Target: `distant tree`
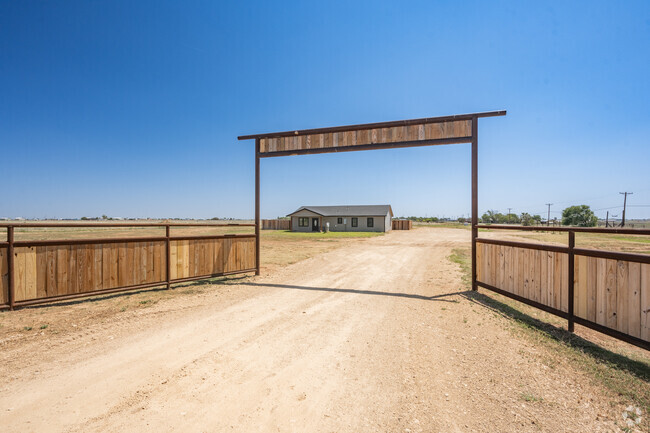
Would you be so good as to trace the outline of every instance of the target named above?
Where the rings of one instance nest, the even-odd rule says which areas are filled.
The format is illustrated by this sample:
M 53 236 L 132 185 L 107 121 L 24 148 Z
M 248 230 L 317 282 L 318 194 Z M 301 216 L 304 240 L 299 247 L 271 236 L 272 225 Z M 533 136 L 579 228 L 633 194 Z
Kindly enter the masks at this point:
M 80 220 L 85 220 L 83 221 L 88 220 L 89 220 L 89 218 L 84 216 L 80 218 L 82 219 Z
M 463 224 L 467 222 L 467 218 L 461 217 L 460 217 L 456 220 L 460 223 Z
M 562 224 L 566 225 L 582 227 L 593 227 L 597 225 L 598 219 L 588 205 L 577 205 L 575 206 L 571 206 L 563 210 L 562 215 Z

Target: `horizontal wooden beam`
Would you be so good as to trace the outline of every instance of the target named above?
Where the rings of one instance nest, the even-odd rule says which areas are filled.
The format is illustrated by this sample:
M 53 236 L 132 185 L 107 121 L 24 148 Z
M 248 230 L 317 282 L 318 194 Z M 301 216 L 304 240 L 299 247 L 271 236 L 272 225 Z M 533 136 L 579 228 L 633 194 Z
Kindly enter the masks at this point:
M 412 141 L 374 144 L 325 148 L 305 149 L 270 152 L 259 155 L 262 158 L 312 154 L 335 153 L 355 151 L 372 150 L 389 149 L 438 145 L 458 144 L 471 142 L 471 137 L 454 138 L 432 140 Z
M 394 121 L 373 123 L 349 125 L 333 127 L 276 132 L 239 136 L 237 140 L 244 140 L 260 138 L 267 138 L 288 137 L 317 134 L 352 131 L 365 130 L 380 128 L 387 128 L 401 126 L 406 126 L 444 122 L 460 120 L 471 120 L 475 118 L 502 116 L 507 115 L 505 110 L 482 112 L 445 116 Z

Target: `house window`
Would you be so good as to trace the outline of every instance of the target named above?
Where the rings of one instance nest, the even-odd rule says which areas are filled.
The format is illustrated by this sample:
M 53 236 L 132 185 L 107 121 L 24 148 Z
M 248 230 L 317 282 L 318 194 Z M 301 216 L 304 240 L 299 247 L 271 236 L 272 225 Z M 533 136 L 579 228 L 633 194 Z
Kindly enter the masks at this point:
M 370 217 L 368 218 L 367 219 L 367 227 L 374 227 L 374 218 Z
M 307 217 L 299 217 L 298 222 L 298 226 L 301 227 L 309 227 L 309 218 Z
M 351 225 L 353 227 L 358 227 L 358 218 L 352 218 Z
M 342 224 L 343 222 L 343 218 L 339 217 L 338 219 L 337 217 L 337 224 Z

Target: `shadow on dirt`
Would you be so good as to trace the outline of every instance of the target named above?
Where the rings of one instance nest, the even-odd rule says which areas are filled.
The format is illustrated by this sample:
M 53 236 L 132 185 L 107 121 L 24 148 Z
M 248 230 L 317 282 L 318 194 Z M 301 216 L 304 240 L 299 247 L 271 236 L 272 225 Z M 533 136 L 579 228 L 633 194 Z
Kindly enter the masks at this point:
M 602 363 L 618 369 L 624 370 L 646 382 L 650 382 L 650 365 L 610 351 L 567 330 L 542 321 L 526 314 L 508 305 L 482 293 L 469 290 L 459 293 L 466 299 L 489 309 L 509 319 L 513 320 L 522 326 L 533 329 L 537 332 L 542 333 L 545 337 L 583 353 Z
M 451 293 L 432 296 L 426 296 L 415 294 L 388 292 L 377 291 L 334 288 L 316 287 L 281 284 L 258 283 L 246 282 L 240 284 L 244 285 L 261 287 L 282 288 L 295 290 L 318 291 L 322 291 L 338 293 L 346 293 L 370 295 L 397 297 L 426 300 L 432 301 L 430 300 L 457 303 L 457 300 L 442 299 L 442 298 L 454 296 L 461 294 L 461 292 Z

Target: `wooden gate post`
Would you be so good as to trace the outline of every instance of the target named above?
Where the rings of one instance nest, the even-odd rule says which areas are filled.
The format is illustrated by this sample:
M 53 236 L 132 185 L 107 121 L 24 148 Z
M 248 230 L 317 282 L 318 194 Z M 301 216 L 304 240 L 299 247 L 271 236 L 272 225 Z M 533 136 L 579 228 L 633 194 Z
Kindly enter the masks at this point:
M 260 275 L 260 139 L 256 137 L 255 142 L 255 245 L 255 267 L 255 275 Z
M 14 310 L 15 306 L 15 281 L 14 274 L 15 276 L 14 263 L 14 226 L 7 226 L 7 239 L 8 243 L 7 254 L 8 278 L 8 296 L 9 300 L 10 310 Z
M 170 233 L 170 225 L 166 225 L 166 288 L 170 290 L 171 284 L 171 256 Z
M 569 231 L 568 254 L 568 327 L 569 332 L 574 332 L 574 293 L 575 271 L 575 257 L 574 253 L 575 243 L 575 231 Z
M 478 291 L 477 280 L 476 245 L 476 240 L 478 236 L 478 158 L 478 118 L 473 116 L 472 121 L 471 161 L 471 185 L 472 192 L 471 227 L 471 250 L 472 260 L 471 264 L 472 282 L 472 291 Z

